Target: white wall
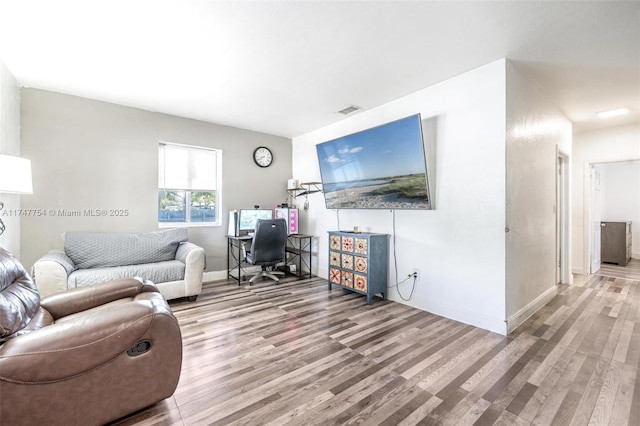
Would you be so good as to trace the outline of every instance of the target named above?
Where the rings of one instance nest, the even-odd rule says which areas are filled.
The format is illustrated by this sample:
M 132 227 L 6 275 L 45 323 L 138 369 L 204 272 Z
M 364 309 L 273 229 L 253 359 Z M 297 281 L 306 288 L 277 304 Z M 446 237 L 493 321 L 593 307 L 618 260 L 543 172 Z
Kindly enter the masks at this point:
M 0 61 L 0 153 L 21 156 L 20 141 L 20 89 L 18 83 L 2 61 Z M 12 194 L 0 194 L 0 199 L 4 204 L 4 209 L 0 211 L 0 216 L 6 228 L 4 233 L 0 237 L 0 246 L 9 251 L 17 257 L 21 258 L 21 218 L 17 216 L 9 216 L 8 213 L 21 208 L 21 196 Z
M 390 291 L 390 299 L 500 333 L 505 333 L 505 89 L 505 60 L 501 60 L 368 111 L 363 111 L 334 124 L 293 139 L 293 176 L 303 182 L 320 180 L 315 145 L 322 142 L 420 112 L 423 120 L 437 116 L 437 131 L 428 134 L 437 134 L 435 211 L 396 211 L 395 249 L 400 280 L 415 268 L 421 269 L 421 279 L 410 302 L 400 300 L 395 289 Z M 301 220 L 302 229 L 318 237 L 316 266 L 318 275 L 327 278 L 328 231 L 337 229 L 336 211 L 326 210 L 321 193 L 309 196 L 310 210 Z M 356 224 L 366 231 L 393 234 L 391 211 L 340 210 L 340 229 L 350 229 Z M 395 283 L 394 256 L 390 253 L 388 283 Z M 408 295 L 412 287 L 409 283 L 401 286 L 402 295 Z
M 226 277 L 226 238 L 229 210 L 258 205 L 271 208 L 287 200 L 286 184 L 291 175 L 291 139 L 162 114 L 56 93 L 32 89 L 22 89 L 22 147 L 24 155 L 32 160 L 34 195 L 23 197 L 23 208 L 51 210 L 68 209 L 127 209 L 130 215 L 124 217 L 71 217 L 51 216 L 22 218 L 23 262 L 27 268 L 48 250 L 62 247 L 61 233 L 69 231 L 112 232 L 144 232 L 157 230 L 158 142 L 163 141 L 222 149 L 222 202 L 219 206 L 224 226 L 189 228 L 189 240 L 205 248 L 208 272 L 220 272 L 220 278 Z M 270 147 L 274 153 L 274 164 L 268 168 L 259 168 L 252 160 L 253 149 L 262 145 Z
M 640 160 L 629 161 L 599 164 L 598 167 L 601 173 L 602 213 L 602 221 L 632 221 L 632 257 L 636 258 L 640 258 Z
M 537 84 L 525 78 L 511 62 L 507 62 L 507 116 L 506 121 L 507 135 L 506 222 L 509 230 L 506 234 L 506 314 L 509 332 L 515 328 L 556 294 L 556 284 L 559 278 L 556 274 L 556 180 L 557 148 L 567 156 L 571 156 L 572 124 L 549 100 Z
M 640 159 L 640 123 L 613 127 L 587 132 L 576 133 L 573 137 L 572 188 L 572 260 L 574 273 L 587 274 L 589 270 L 589 234 L 588 230 L 589 182 L 589 165 L 591 164 Z

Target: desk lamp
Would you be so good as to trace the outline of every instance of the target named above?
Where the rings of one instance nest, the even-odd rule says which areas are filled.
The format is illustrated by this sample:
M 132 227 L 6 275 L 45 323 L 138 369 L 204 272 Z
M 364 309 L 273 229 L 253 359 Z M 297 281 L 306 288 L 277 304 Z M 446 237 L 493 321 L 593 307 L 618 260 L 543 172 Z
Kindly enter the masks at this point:
M 33 194 L 32 186 L 31 165 L 30 160 L 10 155 L 0 154 L 0 193 L 25 194 Z M 0 217 L 0 234 L 1 236 L 6 228 Z M 0 211 L 4 208 L 4 203 L 0 200 Z

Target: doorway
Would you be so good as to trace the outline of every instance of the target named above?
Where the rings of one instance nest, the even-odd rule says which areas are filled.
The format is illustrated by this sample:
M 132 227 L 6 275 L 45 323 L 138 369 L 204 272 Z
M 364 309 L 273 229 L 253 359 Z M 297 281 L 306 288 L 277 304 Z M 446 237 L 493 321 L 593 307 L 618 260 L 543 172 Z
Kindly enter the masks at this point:
M 589 274 L 599 273 L 601 266 L 601 221 L 632 221 L 633 240 L 640 241 L 637 237 L 640 230 L 640 159 L 634 159 L 624 160 L 586 164 L 585 173 L 585 182 L 589 182 L 589 187 L 585 189 L 585 195 L 588 194 L 589 199 L 585 201 L 585 221 L 584 226 L 585 232 L 586 257 Z M 640 252 L 637 241 L 631 252 L 636 255 Z M 614 180 L 613 176 L 617 176 Z

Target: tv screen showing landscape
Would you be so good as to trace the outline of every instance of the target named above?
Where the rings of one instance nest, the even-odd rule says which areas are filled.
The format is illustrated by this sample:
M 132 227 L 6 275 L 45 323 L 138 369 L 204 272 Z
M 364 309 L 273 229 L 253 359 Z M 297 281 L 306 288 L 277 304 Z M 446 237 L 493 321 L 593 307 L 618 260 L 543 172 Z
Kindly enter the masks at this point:
M 412 116 L 316 145 L 326 205 L 330 209 L 430 209 L 431 205 L 428 187 L 421 121 L 420 114 Z

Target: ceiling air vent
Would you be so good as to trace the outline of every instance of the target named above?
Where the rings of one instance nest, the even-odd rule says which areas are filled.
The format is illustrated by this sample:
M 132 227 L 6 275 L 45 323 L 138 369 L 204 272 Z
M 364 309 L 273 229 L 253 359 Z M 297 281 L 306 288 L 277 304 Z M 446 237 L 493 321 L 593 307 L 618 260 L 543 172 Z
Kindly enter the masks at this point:
M 357 111 L 363 109 L 357 106 L 352 105 L 338 111 L 337 112 L 344 115 L 348 115 Z

